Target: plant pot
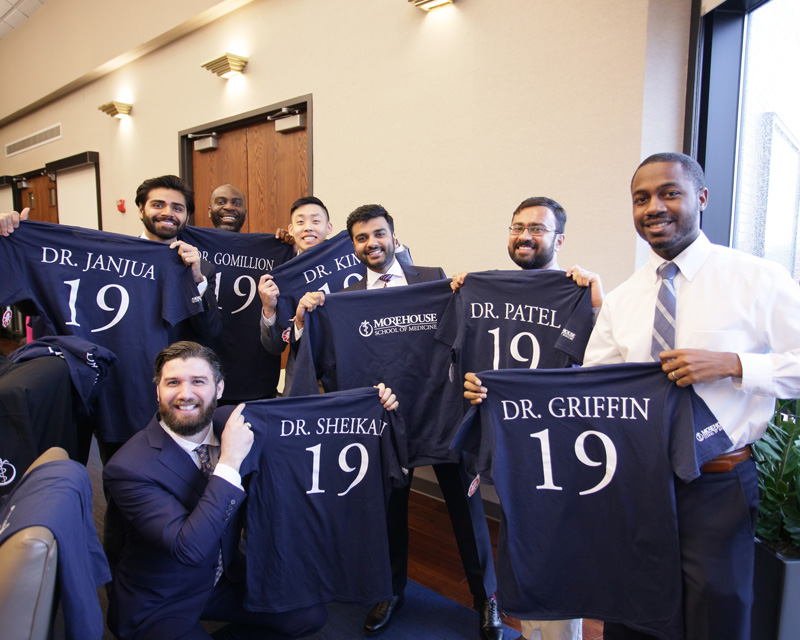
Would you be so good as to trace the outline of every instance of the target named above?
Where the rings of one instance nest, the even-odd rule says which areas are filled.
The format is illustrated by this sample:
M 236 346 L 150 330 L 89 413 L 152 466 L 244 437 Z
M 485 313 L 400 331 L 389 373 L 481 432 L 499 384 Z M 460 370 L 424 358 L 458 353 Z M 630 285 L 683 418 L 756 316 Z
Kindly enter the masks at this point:
M 754 601 L 752 619 L 752 640 L 796 640 L 800 635 L 800 565 L 800 559 L 787 558 L 769 548 L 756 537 L 755 546 L 754 591 Z

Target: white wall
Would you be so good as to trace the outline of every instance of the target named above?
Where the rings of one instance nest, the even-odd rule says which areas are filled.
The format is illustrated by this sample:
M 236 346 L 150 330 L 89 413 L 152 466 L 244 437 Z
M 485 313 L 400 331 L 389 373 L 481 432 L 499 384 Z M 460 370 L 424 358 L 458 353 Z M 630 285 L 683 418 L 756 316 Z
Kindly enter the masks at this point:
M 94 165 L 86 165 L 57 173 L 57 190 L 59 221 L 62 224 L 84 227 L 94 229 L 98 229 L 97 189 Z
M 328 203 L 338 231 L 349 211 L 366 202 L 382 202 L 396 218 L 398 235 L 413 248 L 418 264 L 441 265 L 448 271 L 511 267 L 506 248 L 510 212 L 525 196 L 544 195 L 557 199 L 568 211 L 567 239 L 560 261 L 563 267 L 576 262 L 601 274 L 609 290 L 634 269 L 635 237 L 630 218 L 628 180 L 645 151 L 681 149 L 690 0 L 620 0 L 611 4 L 582 0 L 462 0 L 426 14 L 402 0 L 255 0 L 192 32 L 191 6 L 205 13 L 231 3 L 181 0 L 168 14 L 161 33 L 154 15 L 169 3 L 141 0 L 130 13 L 111 2 L 91 0 L 88 14 L 73 0 L 50 0 L 19 32 L 0 42 L 0 59 L 6 59 L 23 44 L 34 53 L 43 38 L 58 76 L 55 84 L 42 77 L 41 98 L 149 42 L 171 39 L 178 29 L 189 33 L 0 128 L 3 145 L 55 122 L 63 122 L 63 139 L 0 162 L 0 174 L 16 174 L 83 151 L 99 151 L 104 229 L 135 235 L 141 227 L 133 206 L 124 215 L 115 211 L 117 198 L 132 202 L 135 188 L 145 177 L 178 172 L 178 131 L 309 93 L 314 98 L 314 193 Z M 227 50 L 251 57 L 244 75 L 227 82 L 199 67 Z M 134 102 L 133 116 L 125 122 L 111 119 L 96 109 L 113 98 Z M 21 107 L 3 91 L 0 122 Z M 21 93 L 29 103 L 38 99 L 34 81 Z M 79 11 L 80 25 L 71 24 L 68 8 Z M 81 31 L 83 46 L 76 46 L 75 31 Z M 94 214 L 87 205 L 86 225 Z
M 13 203 L 12 188 L 9 186 L 0 186 L 0 211 L 9 211 L 13 209 Z

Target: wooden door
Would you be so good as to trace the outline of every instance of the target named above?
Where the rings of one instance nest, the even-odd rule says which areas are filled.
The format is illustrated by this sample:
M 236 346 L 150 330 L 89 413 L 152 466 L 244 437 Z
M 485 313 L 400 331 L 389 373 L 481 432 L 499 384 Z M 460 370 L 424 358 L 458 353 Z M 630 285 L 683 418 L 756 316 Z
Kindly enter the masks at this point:
M 307 135 L 305 129 L 286 133 L 275 132 L 275 122 L 264 119 L 263 121 L 224 131 L 218 135 L 218 149 L 200 152 L 192 150 L 193 180 L 196 207 L 194 225 L 206 227 L 212 226 L 208 213 L 211 192 L 219 185 L 231 183 L 244 191 L 247 205 L 247 219 L 241 231 L 274 233 L 278 227 L 286 227 L 290 220 L 289 209 L 293 200 L 308 194 L 307 155 Z
M 26 179 L 28 187 L 19 190 L 22 208 L 30 207 L 29 219 L 46 222 L 59 223 L 57 200 L 56 182 L 52 181 L 46 174 Z

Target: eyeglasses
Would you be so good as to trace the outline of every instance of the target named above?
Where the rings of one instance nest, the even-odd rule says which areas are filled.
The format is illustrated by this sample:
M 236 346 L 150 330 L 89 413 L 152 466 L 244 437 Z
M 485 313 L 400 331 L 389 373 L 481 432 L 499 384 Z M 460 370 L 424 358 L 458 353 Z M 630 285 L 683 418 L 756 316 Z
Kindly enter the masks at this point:
M 549 229 L 543 226 L 538 225 L 526 226 L 516 224 L 509 227 L 509 231 L 512 236 L 520 236 L 526 229 L 531 236 L 537 237 L 542 236 L 547 232 L 556 231 L 555 229 Z

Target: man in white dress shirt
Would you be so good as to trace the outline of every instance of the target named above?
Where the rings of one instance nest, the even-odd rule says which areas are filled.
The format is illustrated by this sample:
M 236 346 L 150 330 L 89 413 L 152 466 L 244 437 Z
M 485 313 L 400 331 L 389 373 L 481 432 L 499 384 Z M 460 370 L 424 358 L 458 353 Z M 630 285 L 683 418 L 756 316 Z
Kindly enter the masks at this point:
M 654 352 L 665 374 L 679 386 L 691 385 L 714 413 L 733 444 L 729 452 L 703 466 L 700 478 L 686 485 L 676 480 L 676 499 L 684 581 L 684 609 L 687 640 L 745 640 L 750 637 L 755 519 L 758 505 L 757 473 L 748 446 L 763 435 L 777 398 L 798 397 L 800 382 L 800 289 L 782 266 L 728 248 L 711 244 L 700 228 L 701 214 L 709 202 L 703 172 L 695 160 L 682 154 L 664 153 L 648 157 L 635 172 L 631 186 L 635 228 L 651 249 L 648 262 L 628 280 L 606 297 L 585 354 L 584 365 L 650 361 Z M 653 345 L 654 314 L 661 281 L 657 269 L 667 260 L 679 267 L 673 281 L 675 301 L 674 345 Z M 643 637 L 620 625 L 606 624 L 605 639 Z

